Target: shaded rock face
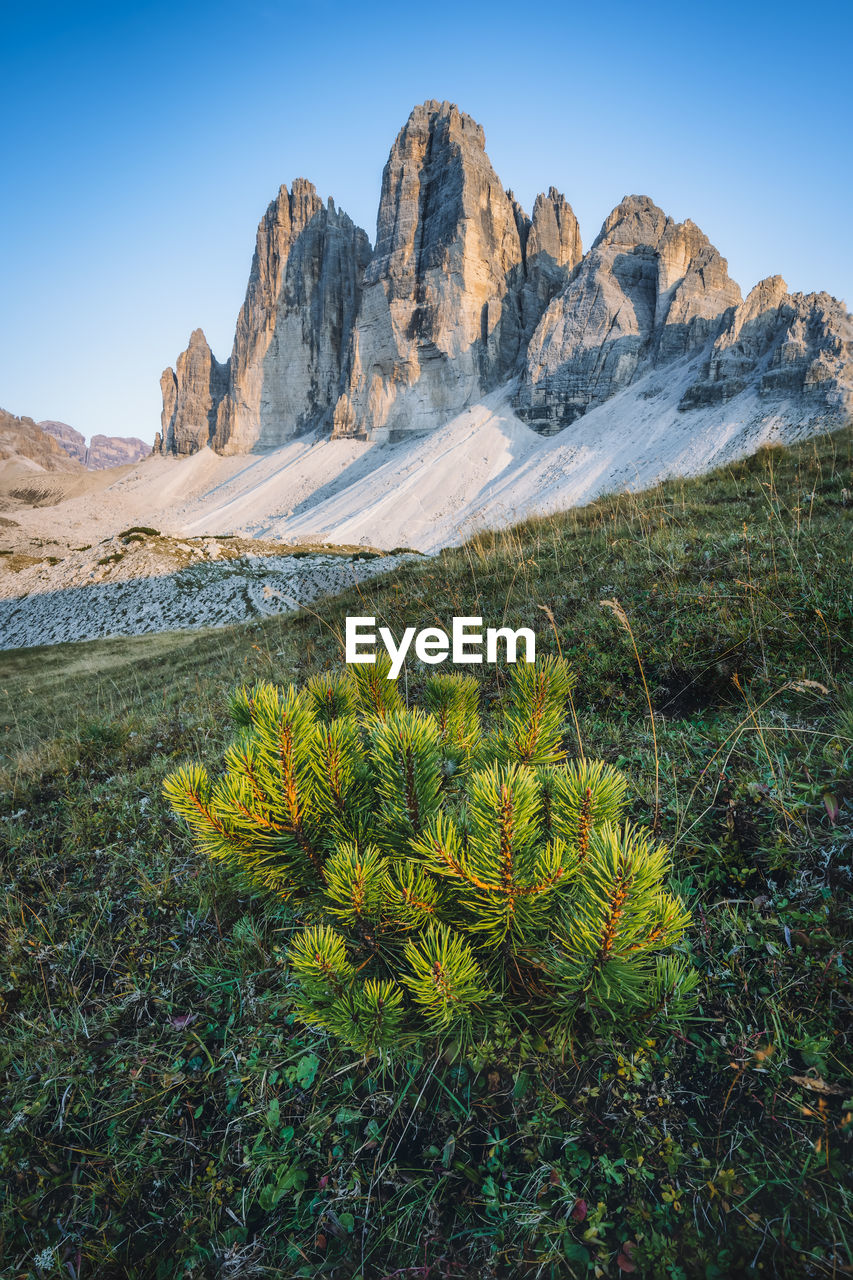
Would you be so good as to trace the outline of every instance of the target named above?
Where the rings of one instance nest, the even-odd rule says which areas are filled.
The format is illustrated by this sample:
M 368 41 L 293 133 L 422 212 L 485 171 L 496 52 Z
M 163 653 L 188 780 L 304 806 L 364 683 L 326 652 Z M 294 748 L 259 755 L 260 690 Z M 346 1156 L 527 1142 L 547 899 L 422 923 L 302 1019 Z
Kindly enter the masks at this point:
M 830 413 L 839 414 L 853 410 L 853 320 L 842 304 L 826 293 L 790 294 L 782 277 L 776 275 L 757 284 L 713 343 L 698 380 L 686 390 L 679 407 L 686 409 L 722 403 L 754 384 L 762 397 L 802 397 L 819 402 Z
M 547 195 L 541 194 L 536 197 L 529 232 L 525 241 L 525 278 L 521 288 L 521 308 L 523 320 L 523 341 L 522 362 L 526 354 L 526 349 L 538 323 L 551 300 L 566 284 L 570 275 L 582 258 L 582 247 L 579 226 L 571 207 L 563 195 L 552 186 Z
M 163 400 L 161 419 L 161 432 L 155 440 L 155 451 L 184 455 L 191 454 L 212 442 L 216 429 L 218 408 L 228 388 L 229 369 L 215 360 L 202 330 L 197 328 L 192 334 L 187 348 L 178 358 L 175 369 L 166 369 L 161 376 L 160 384 Z
M 39 427 L 57 440 L 68 455 L 89 470 L 100 470 L 116 466 L 132 464 L 150 455 L 152 451 L 151 446 L 136 437 L 118 437 L 95 434 L 87 447 L 84 435 L 67 424 L 52 420 L 38 422 Z
M 571 280 L 550 303 L 530 341 L 518 406 L 521 416 L 543 429 L 560 428 L 630 383 L 647 367 L 696 351 L 713 339 L 742 298 L 738 287 L 728 276 L 726 263 L 693 222 L 675 223 L 647 197 L 627 197 L 605 221 L 602 231 Z
M 331 413 L 342 390 L 352 328 L 370 250 L 368 238 L 331 200 L 324 205 L 312 184 L 298 178 L 290 191 L 283 185 L 260 222 L 245 301 L 239 314 L 231 357 L 225 365 L 216 362 L 200 330 L 195 331 L 175 370 L 167 369 L 160 380 L 163 397 L 162 434 L 154 448 L 161 452 L 190 453 L 207 444 L 224 454 L 274 447 L 309 429 L 331 425 Z
M 342 389 L 351 332 L 361 293 L 361 284 L 371 251 L 367 235 L 330 201 L 325 206 L 311 184 L 299 178 L 289 194 L 284 185 L 261 222 L 245 301 L 238 319 L 227 392 L 219 406 L 213 446 L 222 453 L 242 452 L 254 446 L 271 447 L 309 429 L 330 426 L 333 407 Z
M 567 203 L 554 191 L 538 199 L 533 223 L 499 181 L 486 154 L 483 129 L 451 103 L 430 101 L 416 108 L 396 140 L 383 173 L 375 251 L 367 270 L 362 300 L 353 335 L 349 383 L 334 412 L 334 435 L 367 435 L 383 429 L 392 432 L 433 427 L 512 374 L 545 303 L 581 254 L 577 223 Z M 537 266 L 532 280 L 527 278 L 528 243 L 532 239 Z

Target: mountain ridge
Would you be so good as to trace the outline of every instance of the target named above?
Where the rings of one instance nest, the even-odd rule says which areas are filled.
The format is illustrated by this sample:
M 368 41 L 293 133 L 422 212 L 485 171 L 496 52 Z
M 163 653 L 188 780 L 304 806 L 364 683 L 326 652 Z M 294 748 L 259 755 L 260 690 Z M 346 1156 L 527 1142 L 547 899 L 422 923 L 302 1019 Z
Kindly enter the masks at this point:
M 85 435 L 66 423 L 55 420 L 42 420 L 36 424 L 41 430 L 54 438 L 68 455 L 88 470 L 101 470 L 111 467 L 136 463 L 151 454 L 151 446 L 137 437 L 108 436 L 99 432 L 92 435 L 87 446 Z
M 841 423 L 853 406 L 853 321 L 842 303 L 825 293 L 789 294 L 780 275 L 758 283 L 745 300 L 719 251 L 690 219 L 678 224 L 647 196 L 627 196 L 611 211 L 586 254 L 571 204 L 555 186 L 537 196 L 530 217 L 500 181 L 487 155 L 483 128 L 452 103 L 429 100 L 414 108 L 394 142 L 382 175 L 376 243 L 303 178 L 280 190 L 261 221 L 247 292 L 228 362 L 216 361 L 200 329 L 163 380 L 163 414 L 155 451 L 181 456 L 207 445 L 223 455 L 276 448 L 304 434 L 378 441 L 436 430 L 495 390 L 515 380 L 513 411 L 541 435 L 562 432 L 653 369 L 667 370 L 682 359 L 697 359 L 694 381 L 682 391 L 681 412 L 728 403 L 753 386 L 773 421 L 782 414 L 793 432 Z

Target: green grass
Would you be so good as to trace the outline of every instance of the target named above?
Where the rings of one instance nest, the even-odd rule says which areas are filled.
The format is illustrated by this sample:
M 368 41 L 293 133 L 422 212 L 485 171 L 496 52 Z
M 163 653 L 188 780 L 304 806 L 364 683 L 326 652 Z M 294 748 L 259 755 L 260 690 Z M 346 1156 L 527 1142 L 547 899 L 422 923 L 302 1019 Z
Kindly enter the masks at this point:
M 839 1276 L 853 1264 L 849 1170 L 851 1122 L 851 850 L 853 846 L 852 517 L 841 490 L 853 488 L 853 432 L 772 451 L 718 473 L 531 522 L 393 573 L 296 617 L 219 630 L 70 645 L 0 654 L 3 906 L 0 1256 L 5 1277 L 315 1276 L 414 1279 L 619 1275 L 632 1264 L 646 1276 Z M 577 722 L 586 753 L 617 763 L 632 779 L 632 817 L 649 823 L 656 809 L 695 919 L 689 945 L 702 977 L 699 1017 L 682 1033 L 650 1043 L 632 1027 L 609 1039 L 579 1031 L 564 1061 L 541 1043 L 493 1043 L 450 1063 L 428 1045 L 384 1070 L 295 1025 L 283 955 L 291 927 L 286 914 L 199 858 L 159 795 L 163 776 L 188 757 L 216 766 L 227 738 L 226 699 L 236 682 L 262 676 L 288 682 L 339 662 L 344 615 L 372 612 L 382 625 L 449 626 L 452 615 L 482 614 L 485 625 L 534 626 L 540 653 L 561 651 L 578 669 Z M 503 688 L 503 672 L 482 669 L 484 702 L 493 707 Z M 403 688 L 418 696 L 425 672 L 410 662 Z M 637 645 L 612 611 L 602 600 L 621 602 Z M 656 747 L 638 657 L 655 711 Z

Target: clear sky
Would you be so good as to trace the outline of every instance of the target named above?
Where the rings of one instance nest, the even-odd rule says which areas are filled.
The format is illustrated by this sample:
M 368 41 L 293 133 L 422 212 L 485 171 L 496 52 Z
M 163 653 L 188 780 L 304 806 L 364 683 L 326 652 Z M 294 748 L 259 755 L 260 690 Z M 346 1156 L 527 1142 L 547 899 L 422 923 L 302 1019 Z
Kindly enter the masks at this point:
M 744 292 L 765 275 L 781 273 L 793 290 L 825 289 L 853 305 L 853 144 L 850 98 L 853 59 L 853 9 L 848 0 L 807 4 L 682 0 L 678 3 L 473 2 L 288 4 L 265 0 L 195 3 L 46 3 L 0 0 L 0 167 L 0 405 L 15 413 L 67 421 L 85 433 L 136 434 L 150 441 L 159 426 L 159 375 L 201 325 L 219 359 L 227 358 L 248 274 L 258 220 L 281 183 L 305 176 L 374 236 L 381 170 L 394 137 L 414 104 L 430 97 L 454 101 L 483 125 L 493 166 L 530 212 L 536 192 L 555 185 L 569 197 L 588 246 L 609 210 L 627 193 L 649 194 L 676 219 L 693 218 L 720 249 Z

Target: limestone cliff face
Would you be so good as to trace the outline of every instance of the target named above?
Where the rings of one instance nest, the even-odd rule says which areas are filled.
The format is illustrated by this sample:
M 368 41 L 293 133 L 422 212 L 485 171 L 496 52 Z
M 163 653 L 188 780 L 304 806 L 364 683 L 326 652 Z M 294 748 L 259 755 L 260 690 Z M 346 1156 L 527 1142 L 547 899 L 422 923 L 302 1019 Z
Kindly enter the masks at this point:
M 120 437 L 101 434 L 93 435 L 88 446 L 84 435 L 66 423 L 54 420 L 43 420 L 38 423 L 39 428 L 56 439 L 67 454 L 89 470 L 101 470 L 110 467 L 135 463 L 150 455 L 152 450 L 150 445 L 136 437 Z
M 225 365 L 215 360 L 201 330 L 195 330 L 175 369 L 167 369 L 160 380 L 163 399 L 162 428 L 154 450 L 186 455 L 207 444 L 224 454 L 277 446 L 307 429 L 330 427 L 332 411 L 344 384 L 351 333 L 370 250 L 368 238 L 330 199 L 325 205 L 309 182 L 298 178 L 290 191 L 283 185 L 260 222 L 245 301 L 239 314 L 231 357 Z
M 80 463 L 67 452 L 56 438 L 45 430 L 31 418 L 26 416 L 18 417 L 0 407 L 0 464 L 22 462 L 31 466 L 36 470 L 74 472 L 80 470 Z
M 519 400 L 520 413 L 544 429 L 561 427 L 631 382 L 648 364 L 668 361 L 702 347 L 718 333 L 728 313 L 741 301 L 740 289 L 728 276 L 726 263 L 694 223 L 677 224 L 647 197 L 627 197 L 607 218 L 596 241 L 569 282 L 549 304 L 530 342 Z
M 41 420 L 37 424 L 39 428 L 57 440 L 69 457 L 85 466 L 87 457 L 86 440 L 84 435 L 66 423 L 55 420 Z
M 151 445 L 135 437 L 119 437 L 95 434 L 91 437 L 86 453 L 86 465 L 88 470 L 100 470 L 112 467 L 136 463 L 151 455 L 152 451 Z
M 845 412 L 852 393 L 851 320 L 842 304 L 824 294 L 790 295 L 779 277 L 761 283 L 744 302 L 723 258 L 694 222 L 677 223 L 645 196 L 628 196 L 612 211 L 586 256 L 572 207 L 555 187 L 536 197 L 531 217 L 499 180 L 487 156 L 483 128 L 451 103 L 431 100 L 414 109 L 391 149 L 382 180 L 375 251 L 364 233 L 302 178 L 279 191 L 260 223 L 249 283 L 228 363 L 216 362 L 200 330 L 162 380 L 163 416 L 157 450 L 184 455 L 208 444 L 224 454 L 274 447 L 305 431 L 369 438 L 437 428 L 485 393 L 512 380 L 516 410 L 537 431 L 557 432 L 654 369 L 670 370 L 685 387 L 683 409 L 719 404 L 748 388 L 769 399 L 799 396 L 810 417 Z
M 514 372 L 525 341 L 525 327 L 533 328 L 538 295 L 548 295 L 548 272 L 561 273 L 580 253 L 577 223 L 557 192 L 539 199 L 534 227 L 497 177 L 486 154 L 483 128 L 451 103 L 429 101 L 416 108 L 395 141 L 383 174 L 375 251 L 369 265 L 353 337 L 350 381 L 333 414 L 335 435 L 366 435 L 384 429 L 392 432 L 432 427 Z M 526 283 L 526 242 L 534 235 L 541 267 L 525 307 L 521 295 Z
M 238 318 L 227 391 L 217 410 L 216 428 L 211 443 L 220 452 L 231 453 L 277 445 L 307 429 L 329 426 L 332 410 L 341 390 L 352 327 L 360 297 L 362 278 L 371 252 L 367 235 L 330 201 L 324 205 L 312 184 L 298 178 L 290 192 L 283 185 L 260 223 L 246 298 Z
M 155 441 L 155 451 L 181 455 L 192 454 L 212 441 L 216 427 L 217 410 L 228 386 L 228 366 L 220 364 L 215 360 L 202 330 L 197 328 L 192 334 L 187 349 L 178 356 L 175 369 L 168 368 L 162 373 L 160 383 L 163 401 L 160 432 Z
M 754 384 L 763 398 L 804 397 L 830 413 L 839 414 L 853 410 L 853 320 L 842 304 L 826 293 L 790 294 L 782 277 L 776 275 L 759 283 L 735 312 L 710 349 L 698 380 L 686 390 L 680 406 L 685 409 L 723 402 Z
M 539 194 L 536 198 L 529 230 L 525 243 L 525 278 L 521 288 L 521 305 L 523 317 L 524 339 L 522 357 L 526 356 L 526 348 L 538 323 L 551 300 L 566 284 L 571 273 L 582 259 L 582 245 L 578 223 L 568 201 L 552 186 L 547 195 Z

